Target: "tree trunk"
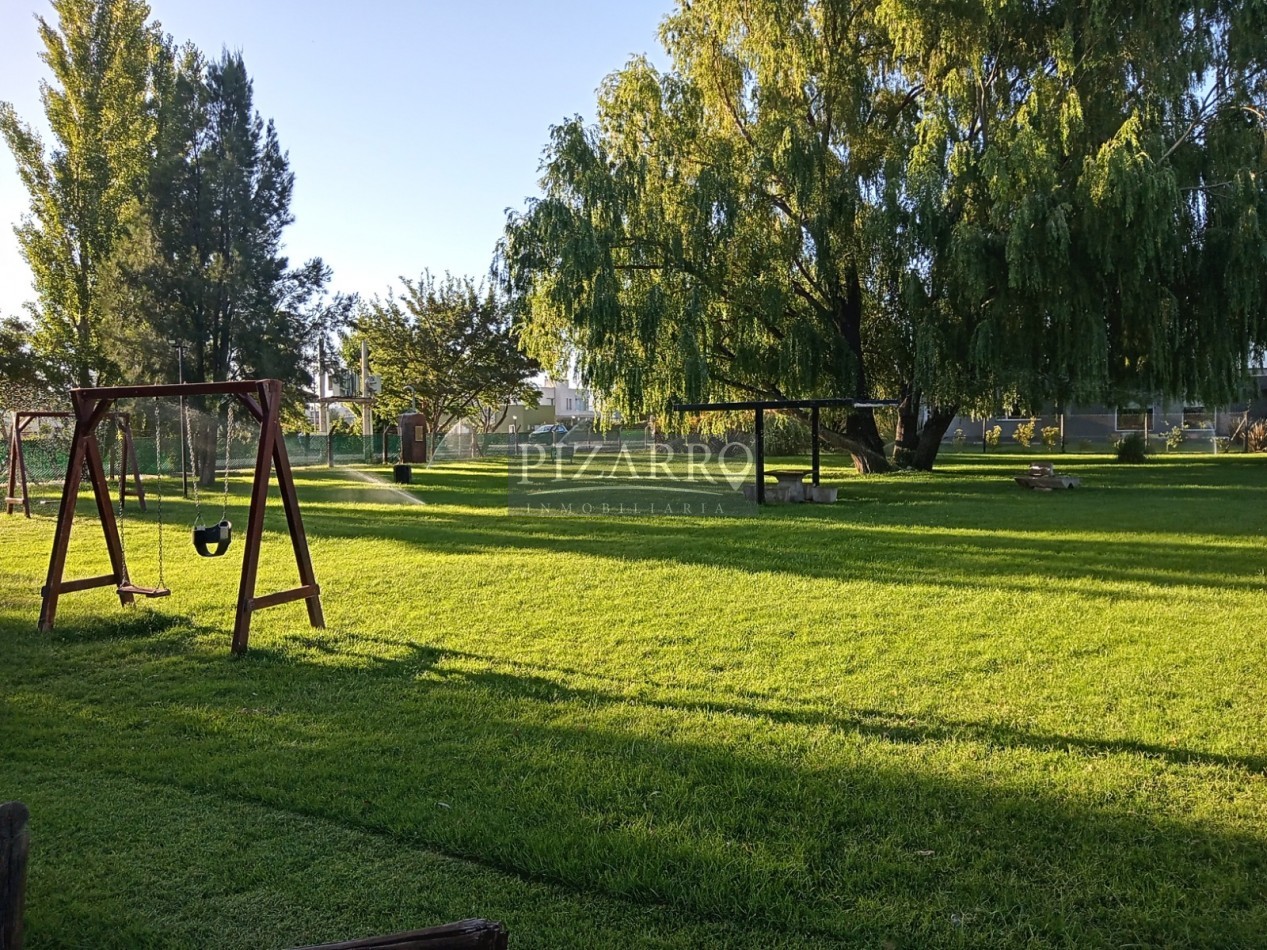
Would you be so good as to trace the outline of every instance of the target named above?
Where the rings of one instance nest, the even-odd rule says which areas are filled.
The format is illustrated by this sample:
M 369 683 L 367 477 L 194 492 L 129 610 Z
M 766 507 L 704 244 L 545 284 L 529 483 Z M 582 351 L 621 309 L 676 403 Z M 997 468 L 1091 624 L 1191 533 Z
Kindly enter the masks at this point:
M 850 452 L 855 467 L 859 474 L 885 473 L 891 471 L 892 467 L 884 453 L 884 443 L 879 433 L 872 409 L 864 409 L 851 412 L 847 418 L 844 437 L 839 446 Z
M 848 349 L 854 365 L 854 397 L 860 400 L 870 399 L 870 388 L 865 366 L 861 333 L 863 295 L 860 277 L 856 267 L 850 267 L 847 276 L 847 292 L 836 308 L 837 329 Z M 851 453 L 856 470 L 861 474 L 888 472 L 892 469 L 884 454 L 884 443 L 879 433 L 872 409 L 852 411 L 847 418 L 843 436 L 837 444 Z
M 915 459 L 920 442 L 919 422 L 920 408 L 919 394 L 910 386 L 904 386 L 899 401 L 893 462 L 894 466 L 900 468 L 915 467 Z
M 217 459 L 216 445 L 213 433 L 205 429 L 199 441 L 196 462 L 197 476 L 199 486 L 205 489 L 214 485 L 217 477 L 216 463 Z
M 217 481 L 219 460 L 221 456 L 218 440 L 219 427 L 216 416 L 208 412 L 200 413 L 191 421 L 193 425 L 193 439 L 195 447 L 195 469 L 199 486 L 203 488 L 211 487 Z
M 851 454 L 856 470 L 861 474 L 885 473 L 891 470 L 891 465 L 884 455 L 881 441 L 879 450 L 875 447 L 875 443 L 880 441 L 873 417 L 871 419 L 871 429 L 874 434 L 874 440 L 866 438 L 860 439 L 850 435 L 848 422 L 844 433 L 824 426 L 821 431 L 822 438 L 828 443 Z M 851 414 L 850 420 L 856 419 L 857 414 Z
M 929 413 L 919 433 L 918 443 L 915 449 L 910 463 L 913 468 L 924 471 L 932 470 L 946 432 L 957 414 L 957 405 L 947 407 L 934 407 Z

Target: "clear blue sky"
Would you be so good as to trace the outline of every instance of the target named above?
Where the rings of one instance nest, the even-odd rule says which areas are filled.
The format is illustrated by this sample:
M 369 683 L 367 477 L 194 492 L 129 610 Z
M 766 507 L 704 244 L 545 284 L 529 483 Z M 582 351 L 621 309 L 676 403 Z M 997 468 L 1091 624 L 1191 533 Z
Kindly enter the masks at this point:
M 603 77 L 640 52 L 664 63 L 656 29 L 674 0 L 359 0 L 150 0 L 153 14 L 178 41 L 191 40 L 212 57 L 226 47 L 243 52 L 261 114 L 274 120 L 296 176 L 292 224 L 285 241 L 293 263 L 318 254 L 333 268 L 335 289 L 380 294 L 401 275 L 416 276 L 423 268 L 481 277 L 486 273 L 508 207 L 520 208 L 537 189 L 538 166 L 550 125 L 576 113 L 592 118 L 597 87 Z M 13 102 L 22 118 L 43 127 L 37 85 L 45 75 L 34 16 L 54 16 L 44 0 L 0 1 L 0 99 Z M 0 313 L 14 314 L 34 294 L 11 227 L 29 206 L 7 149 L 0 143 Z

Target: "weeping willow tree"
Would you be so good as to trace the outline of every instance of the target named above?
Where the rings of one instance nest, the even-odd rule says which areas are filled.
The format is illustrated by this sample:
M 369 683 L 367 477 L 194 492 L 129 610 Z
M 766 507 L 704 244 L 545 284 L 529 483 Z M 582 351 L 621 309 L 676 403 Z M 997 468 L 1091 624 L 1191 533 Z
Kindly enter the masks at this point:
M 1264 339 L 1267 193 L 1263 173 L 1267 165 L 1266 9 L 1262 3 L 1194 2 L 1081 2 L 942 5 L 890 0 L 877 9 L 903 69 L 920 78 L 920 117 L 905 181 L 910 228 L 921 265 L 904 269 L 900 297 L 916 336 L 914 380 L 932 401 L 992 408 L 1001 397 L 1023 405 L 1102 400 L 1123 392 L 1224 403 L 1236 397 Z
M 664 73 L 638 58 L 601 87 L 595 126 L 574 118 L 553 129 L 543 168 L 542 195 L 509 219 L 502 249 L 506 277 L 521 304 L 527 343 L 544 362 L 577 364 L 587 382 L 625 412 L 665 412 L 676 399 L 849 397 L 900 399 L 895 461 L 929 469 L 954 413 L 995 403 L 1103 398 L 1121 386 L 1218 402 L 1231 396 L 1263 334 L 1264 196 L 1264 24 L 1261 4 L 1071 0 L 949 4 L 916 0 L 691 0 L 664 21 L 661 34 L 673 66 Z M 866 411 L 845 416 L 834 435 L 865 472 L 889 467 L 874 418 Z

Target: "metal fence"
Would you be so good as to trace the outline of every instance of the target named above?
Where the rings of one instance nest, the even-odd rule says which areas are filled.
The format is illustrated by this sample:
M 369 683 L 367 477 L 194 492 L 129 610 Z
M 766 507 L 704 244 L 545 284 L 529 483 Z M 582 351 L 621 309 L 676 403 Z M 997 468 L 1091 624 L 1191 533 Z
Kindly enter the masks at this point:
M 382 436 L 293 434 L 285 437 L 288 455 L 294 467 L 377 463 L 382 461 L 384 441 Z M 71 434 L 68 427 L 64 432 L 24 433 L 22 443 L 28 481 L 33 484 L 60 483 L 65 479 L 71 445 Z M 134 442 L 138 467 L 143 475 L 172 475 L 181 472 L 181 449 L 178 437 L 163 435 L 161 466 L 158 451 L 158 439 L 152 436 L 136 436 Z M 255 464 L 259 441 L 235 438 L 229 453 L 229 467 L 234 470 L 252 469 Z M 117 471 L 119 447 L 102 433 L 103 459 L 112 477 Z M 9 432 L 6 425 L 0 445 L 0 471 L 8 473 Z M 387 461 L 399 457 L 399 437 L 391 435 L 387 441 Z M 217 468 L 224 466 L 224 452 L 221 446 L 217 451 Z

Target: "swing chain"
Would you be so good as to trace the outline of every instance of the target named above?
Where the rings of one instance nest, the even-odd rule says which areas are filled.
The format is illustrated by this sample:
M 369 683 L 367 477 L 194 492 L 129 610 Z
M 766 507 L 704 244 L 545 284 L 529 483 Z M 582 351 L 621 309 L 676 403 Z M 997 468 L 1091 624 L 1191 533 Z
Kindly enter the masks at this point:
M 162 588 L 166 587 L 164 575 L 164 556 L 163 519 L 162 503 L 163 499 L 162 482 L 162 453 L 160 403 L 156 396 L 155 401 L 155 442 L 156 464 L 156 499 L 158 570 L 158 586 Z
M 192 435 L 192 430 L 188 405 L 185 405 L 183 416 L 184 440 L 188 449 L 189 470 L 194 476 L 192 481 L 195 506 L 195 513 L 194 524 L 199 527 L 203 525 L 198 484 L 199 480 L 197 470 L 195 450 Z
M 234 422 L 234 410 L 231 402 L 227 412 L 224 478 L 224 490 L 222 504 L 221 521 L 227 520 L 227 509 L 230 491 L 229 478 L 231 462 L 231 445 Z M 188 408 L 186 408 L 184 417 L 185 439 L 189 452 L 190 470 L 196 472 L 196 461 Z M 195 527 L 205 527 L 201 511 L 201 500 L 198 486 L 199 478 L 195 477 L 193 481 L 193 487 L 195 507 Z
M 226 426 L 226 440 L 224 474 L 224 487 L 221 517 L 220 522 L 227 521 L 227 508 L 229 500 L 230 484 L 231 447 L 234 423 L 234 408 L 231 401 L 228 407 Z

